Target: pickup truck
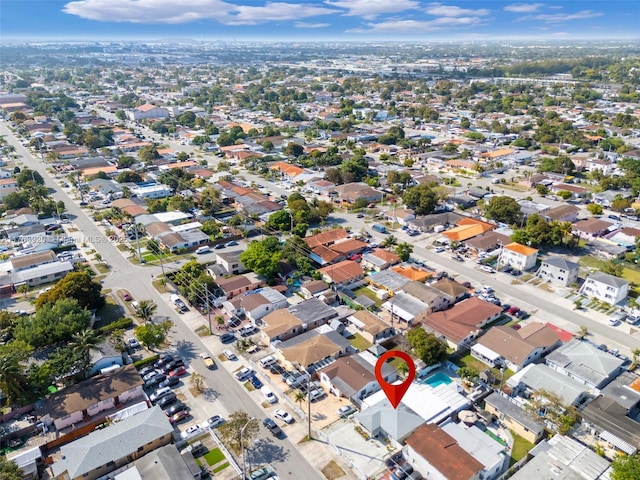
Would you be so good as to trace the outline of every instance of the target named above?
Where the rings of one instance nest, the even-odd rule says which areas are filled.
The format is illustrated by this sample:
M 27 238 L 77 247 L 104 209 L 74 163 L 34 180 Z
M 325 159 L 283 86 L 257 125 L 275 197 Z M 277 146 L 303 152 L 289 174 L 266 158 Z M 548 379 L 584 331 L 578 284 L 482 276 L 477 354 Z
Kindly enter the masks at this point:
M 215 368 L 215 363 L 213 359 L 209 354 L 205 352 L 200 354 L 200 358 L 202 358 L 203 362 L 208 369 L 212 369 Z

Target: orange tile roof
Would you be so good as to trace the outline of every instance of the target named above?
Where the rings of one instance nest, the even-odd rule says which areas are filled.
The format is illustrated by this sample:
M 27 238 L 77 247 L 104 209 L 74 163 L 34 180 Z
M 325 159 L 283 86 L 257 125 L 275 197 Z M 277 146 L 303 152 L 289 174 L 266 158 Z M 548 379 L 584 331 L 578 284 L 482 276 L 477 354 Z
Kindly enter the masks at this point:
M 631 388 L 631 389 L 639 393 L 640 393 L 640 378 L 635 380 L 628 386 Z
M 290 176 L 294 177 L 300 174 L 304 171 L 302 168 L 283 162 L 278 162 L 271 165 L 270 168 L 276 170 L 278 170 Z
M 83 176 L 87 177 L 100 172 L 103 172 L 107 174 L 117 172 L 117 167 L 115 166 L 104 166 L 100 167 L 89 168 L 82 170 L 82 172 Z
M 537 249 L 520 244 L 516 242 L 511 243 L 502 247 L 514 252 L 522 255 L 529 256 L 537 253 L 538 251 Z
M 320 245 L 327 245 L 335 242 L 340 239 L 347 238 L 349 234 L 347 231 L 341 228 L 337 228 L 324 231 L 312 236 L 303 239 L 307 244 L 310 248 L 314 248 Z
M 481 157 L 489 158 L 494 159 L 492 158 L 497 158 L 503 156 L 509 155 L 515 153 L 515 150 L 509 149 L 498 149 L 500 150 L 496 150 L 480 154 Z
M 485 231 L 481 225 L 462 225 L 449 230 L 443 233 L 443 235 L 450 240 L 460 242 L 474 237 L 480 235 L 485 232 Z
M 409 279 L 415 281 L 422 282 L 433 275 L 429 272 L 415 267 L 409 266 L 400 265 L 398 266 L 392 267 L 392 270 Z
M 357 277 L 361 277 L 365 272 L 359 263 L 350 260 L 346 260 L 336 264 L 325 267 L 318 270 L 320 273 L 328 275 L 334 283 L 340 283 L 351 280 Z

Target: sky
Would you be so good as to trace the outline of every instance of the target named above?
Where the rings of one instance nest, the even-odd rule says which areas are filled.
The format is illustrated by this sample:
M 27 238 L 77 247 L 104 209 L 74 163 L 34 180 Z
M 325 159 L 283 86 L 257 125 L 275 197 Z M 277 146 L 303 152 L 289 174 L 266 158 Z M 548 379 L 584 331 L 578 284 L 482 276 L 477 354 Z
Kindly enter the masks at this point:
M 122 40 L 184 38 L 199 40 L 306 40 L 375 41 L 410 40 L 414 41 L 532 39 L 564 40 L 633 39 L 640 37 L 640 9 L 636 0 L 576 0 L 528 2 L 517 2 L 506 0 L 464 0 L 436 2 L 417 0 L 98 0 L 0 0 L 0 41 L 21 39 L 30 40 Z

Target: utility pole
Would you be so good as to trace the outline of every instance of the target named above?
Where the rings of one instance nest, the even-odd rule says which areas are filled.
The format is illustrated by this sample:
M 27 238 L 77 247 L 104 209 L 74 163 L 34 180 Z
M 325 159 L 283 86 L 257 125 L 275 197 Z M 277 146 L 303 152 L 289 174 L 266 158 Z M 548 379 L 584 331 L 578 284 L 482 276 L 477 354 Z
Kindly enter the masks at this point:
M 307 389 L 308 411 L 308 437 L 310 441 L 312 439 L 311 420 L 311 399 L 310 395 L 311 391 L 311 377 L 310 373 L 308 378 L 307 385 Z
M 245 450 L 243 438 L 243 435 L 246 428 L 255 418 L 251 417 L 241 429 L 240 432 L 240 438 L 242 454 L 242 480 L 246 480 L 246 469 L 245 454 Z
M 141 254 L 141 249 L 139 235 L 138 223 L 135 223 L 134 226 L 136 233 L 137 249 L 138 253 L 138 257 L 140 264 L 144 263 L 144 261 Z
M 210 329 L 210 334 L 212 335 L 211 311 L 210 306 L 209 295 L 208 284 L 204 283 L 205 291 L 205 297 L 206 311 L 208 320 L 208 324 Z

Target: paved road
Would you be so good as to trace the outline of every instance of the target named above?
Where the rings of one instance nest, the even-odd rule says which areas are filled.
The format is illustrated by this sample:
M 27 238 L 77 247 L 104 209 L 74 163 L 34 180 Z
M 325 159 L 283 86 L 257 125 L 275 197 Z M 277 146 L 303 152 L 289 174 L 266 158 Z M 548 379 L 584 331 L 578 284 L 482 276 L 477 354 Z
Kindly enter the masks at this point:
M 512 277 L 500 273 L 488 274 L 477 269 L 477 265 L 468 261 L 463 264 L 450 260 L 450 254 L 445 253 L 437 254 L 431 249 L 426 247 L 425 234 L 418 237 L 410 237 L 401 231 L 391 233 L 402 241 L 406 241 L 414 245 L 414 257 L 426 260 L 428 264 L 438 269 L 460 274 L 474 284 L 485 284 L 493 286 L 497 291 L 498 295 L 506 295 L 539 310 L 534 317 L 539 320 L 548 321 L 562 327 L 557 320 L 573 324 L 574 328 L 573 332 L 577 332 L 579 326 L 585 325 L 591 333 L 611 340 L 627 350 L 637 348 L 640 343 L 640 337 L 629 335 L 629 327 L 626 323 L 616 327 L 607 326 L 606 321 L 596 317 L 601 316 L 590 311 L 586 314 L 567 308 L 559 302 L 559 297 L 531 285 L 512 285 Z M 342 224 L 351 226 L 354 232 L 359 232 L 364 227 L 378 243 L 382 242 L 387 236 L 371 230 L 371 223 L 365 223 L 365 219 L 358 219 L 354 214 L 342 213 L 334 213 L 331 217 L 339 219 Z
M 63 200 L 67 206 L 67 212 L 76 217 L 74 223 L 101 254 L 104 259 L 113 269 L 103 282 L 104 288 L 117 289 L 121 288 L 129 290 L 137 299 L 152 299 L 158 306 L 156 315 L 169 318 L 175 323 L 172 334 L 173 344 L 197 372 L 205 376 L 206 384 L 217 392 L 219 400 L 228 412 L 243 410 L 261 420 L 265 417 L 264 413 L 248 394 L 242 385 L 238 382 L 223 367 L 213 371 L 207 370 L 198 360 L 192 361 L 198 354 L 206 349 L 200 338 L 189 329 L 151 284 L 151 277 L 160 273 L 160 267 L 146 267 L 132 265 L 113 244 L 107 242 L 97 226 L 86 215 L 82 210 L 51 178 L 44 164 L 34 158 L 28 150 L 17 140 L 4 123 L 0 125 L 0 135 L 4 135 L 9 144 L 14 145 L 19 159 L 27 166 L 38 171 L 43 177 L 46 186 L 57 190 L 52 196 L 55 200 Z M 285 439 L 273 442 L 285 452 L 279 452 L 277 448 L 273 450 L 281 461 L 273 464 L 280 478 L 291 480 L 299 479 L 318 480 L 322 478 L 289 440 Z M 217 350 L 210 352 L 215 355 L 222 351 L 222 346 L 216 341 Z M 266 438 L 272 438 L 263 428 L 262 435 Z

